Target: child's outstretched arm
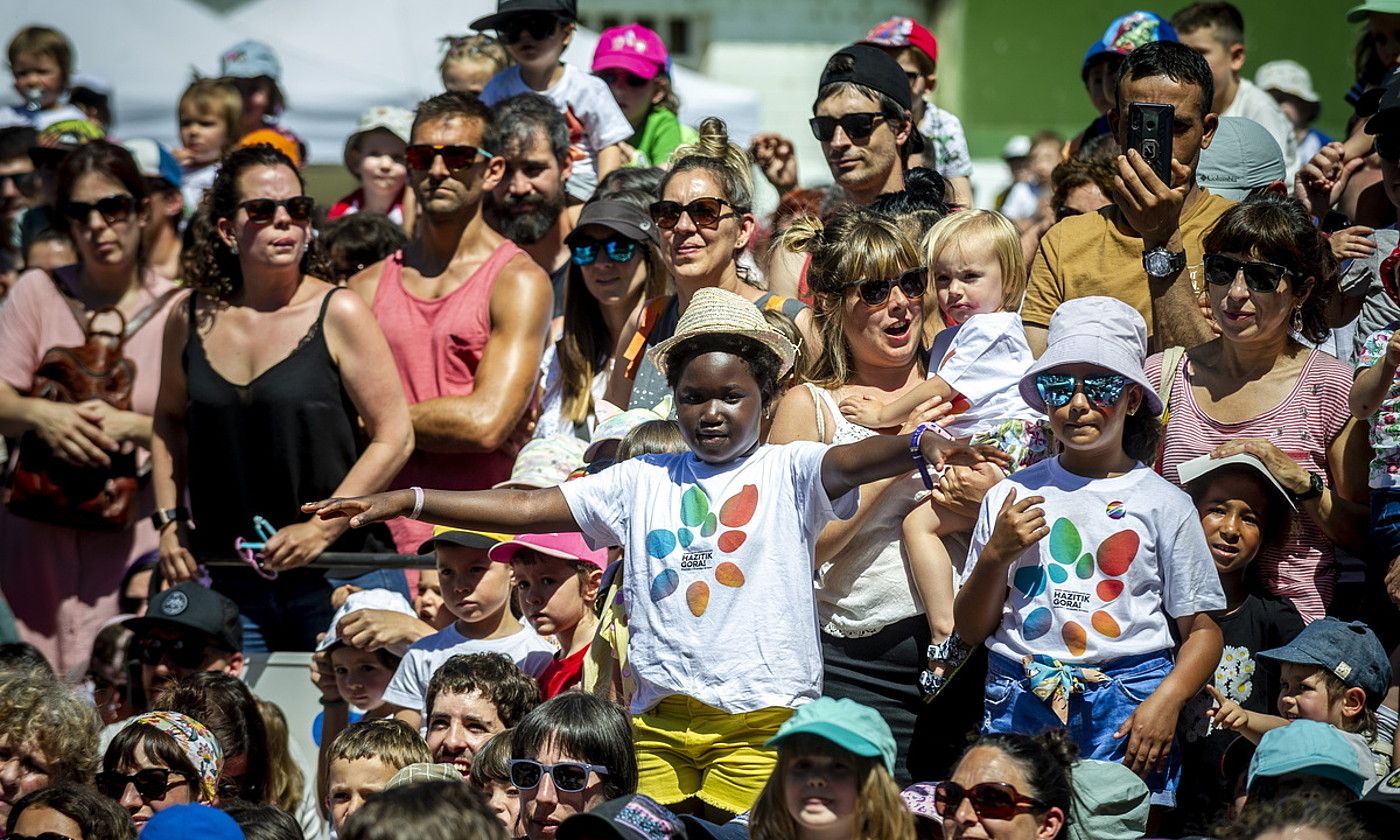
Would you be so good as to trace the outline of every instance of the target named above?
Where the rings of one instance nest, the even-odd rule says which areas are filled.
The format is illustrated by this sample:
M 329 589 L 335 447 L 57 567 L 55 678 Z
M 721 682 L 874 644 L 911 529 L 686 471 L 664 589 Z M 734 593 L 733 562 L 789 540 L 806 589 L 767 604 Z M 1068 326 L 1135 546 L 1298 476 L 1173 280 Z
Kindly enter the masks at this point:
M 831 499 L 836 499 L 861 485 L 906 473 L 912 467 L 910 445 L 913 435 L 875 435 L 854 443 L 832 446 L 825 454 L 822 464 L 823 487 Z M 982 445 L 974 447 L 956 443 L 942 436 L 937 429 L 931 428 L 920 435 L 919 446 L 924 458 L 931 467 L 940 467 L 945 464 L 969 465 L 991 461 L 1004 468 L 1010 465 L 1009 455 L 994 447 Z
M 535 490 L 504 490 L 458 491 L 422 490 L 422 504 L 417 518 L 425 522 L 459 528 L 513 533 L 578 531 L 579 527 L 561 491 L 556 487 Z M 335 498 L 304 504 L 303 512 L 316 514 L 324 520 L 349 516 L 352 529 L 414 513 L 417 497 L 412 488 L 350 498 Z
M 1176 619 L 1182 641 L 1174 667 L 1153 693 L 1134 710 L 1114 734 L 1115 739 L 1130 736 L 1123 763 L 1140 776 L 1145 777 L 1165 764 L 1169 755 L 1181 709 L 1212 678 L 1223 651 L 1223 637 L 1218 626 L 1208 613 L 1199 612 Z
M 1214 728 L 1231 730 L 1257 744 L 1265 732 L 1287 724 L 1288 721 L 1284 718 L 1260 712 L 1254 712 L 1244 709 L 1236 702 L 1225 697 L 1212 685 L 1207 685 L 1206 689 L 1217 706 L 1208 712 Z
M 596 156 L 597 179 L 600 181 L 613 171 L 621 167 L 626 161 L 626 156 L 620 142 L 598 149 Z
M 955 392 L 941 377 L 935 376 L 920 383 L 914 388 L 903 395 L 887 403 L 868 395 L 854 395 L 841 400 L 840 407 L 842 414 L 850 421 L 868 428 L 881 429 L 899 425 L 924 403 L 935 398 L 948 400 Z
M 1028 496 L 1018 501 L 1014 488 L 1003 501 L 991 533 L 971 572 L 956 596 L 954 604 L 954 616 L 959 635 L 965 644 L 975 647 L 995 632 L 1001 622 L 1008 589 L 1008 569 L 1024 551 L 1049 534 L 1043 509 L 1037 506 L 1045 502 L 1042 496 Z
M 1384 400 L 1395 377 L 1396 370 L 1400 363 L 1400 329 L 1396 329 L 1388 341 L 1384 357 L 1371 366 L 1360 371 L 1356 377 L 1349 395 L 1349 406 L 1353 416 L 1363 421 L 1368 420 L 1377 411 Z

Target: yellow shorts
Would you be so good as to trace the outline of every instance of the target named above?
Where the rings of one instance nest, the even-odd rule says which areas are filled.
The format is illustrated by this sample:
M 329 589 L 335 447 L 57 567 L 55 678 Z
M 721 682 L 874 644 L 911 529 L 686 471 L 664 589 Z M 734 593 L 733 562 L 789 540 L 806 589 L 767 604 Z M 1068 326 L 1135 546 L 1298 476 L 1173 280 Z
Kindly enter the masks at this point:
M 632 720 L 639 775 L 639 792 L 667 806 L 695 797 L 710 805 L 737 814 L 750 809 L 776 765 L 776 751 L 763 745 L 794 712 L 789 708 L 773 707 L 745 713 L 730 714 L 685 696 L 675 695 L 665 698 L 644 714 L 634 716 Z

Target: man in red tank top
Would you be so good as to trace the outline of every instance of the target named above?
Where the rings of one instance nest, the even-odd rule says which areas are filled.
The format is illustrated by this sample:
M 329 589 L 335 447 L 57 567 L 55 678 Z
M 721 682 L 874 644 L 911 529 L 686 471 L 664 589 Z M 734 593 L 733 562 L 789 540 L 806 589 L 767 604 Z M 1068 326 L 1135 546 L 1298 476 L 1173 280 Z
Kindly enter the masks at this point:
M 530 257 L 487 225 L 482 214 L 484 196 L 501 181 L 506 162 L 481 146 L 492 116 L 476 98 L 448 92 L 419 103 L 407 152 L 409 180 L 418 204 L 419 219 L 407 247 L 353 277 L 348 285 L 370 304 L 390 344 L 410 407 L 417 448 L 392 487 L 419 486 L 458 489 L 485 489 L 509 477 L 514 455 L 512 440 L 534 403 L 539 364 L 548 339 L 552 297 L 549 279 Z M 415 552 L 431 533 L 429 525 L 401 518 L 390 523 L 399 551 Z

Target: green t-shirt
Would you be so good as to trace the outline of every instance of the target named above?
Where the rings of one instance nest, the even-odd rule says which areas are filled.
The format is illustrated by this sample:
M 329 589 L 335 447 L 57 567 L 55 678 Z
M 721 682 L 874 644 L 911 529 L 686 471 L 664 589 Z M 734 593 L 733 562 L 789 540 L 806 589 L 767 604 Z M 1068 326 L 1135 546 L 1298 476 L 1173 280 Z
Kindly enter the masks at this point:
M 683 144 L 699 138 L 697 133 L 681 124 L 676 114 L 665 107 L 654 107 L 648 114 L 645 124 L 628 142 L 638 151 L 630 165 L 638 167 L 664 166 L 676 148 Z

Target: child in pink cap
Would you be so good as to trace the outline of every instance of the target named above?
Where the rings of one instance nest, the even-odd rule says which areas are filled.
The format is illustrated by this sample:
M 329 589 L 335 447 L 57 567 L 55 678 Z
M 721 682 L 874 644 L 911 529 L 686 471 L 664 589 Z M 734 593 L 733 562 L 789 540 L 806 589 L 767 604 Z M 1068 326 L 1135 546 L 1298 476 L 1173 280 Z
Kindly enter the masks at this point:
M 615 100 L 636 132 L 626 143 L 635 150 L 629 165 L 638 166 L 664 166 L 675 149 L 689 140 L 678 118 L 679 103 L 671 83 L 670 60 L 665 44 L 656 32 L 637 23 L 605 29 L 599 36 L 592 64 L 592 73 L 607 83 Z
M 581 681 L 583 666 L 598 625 L 594 607 L 607 557 L 606 549 L 589 549 L 581 532 L 525 534 L 493 546 L 488 555 L 493 561 L 511 564 L 519 608 L 539 636 L 553 636 L 560 647 L 552 661 L 538 677 L 542 698 L 547 699 L 575 686 Z

